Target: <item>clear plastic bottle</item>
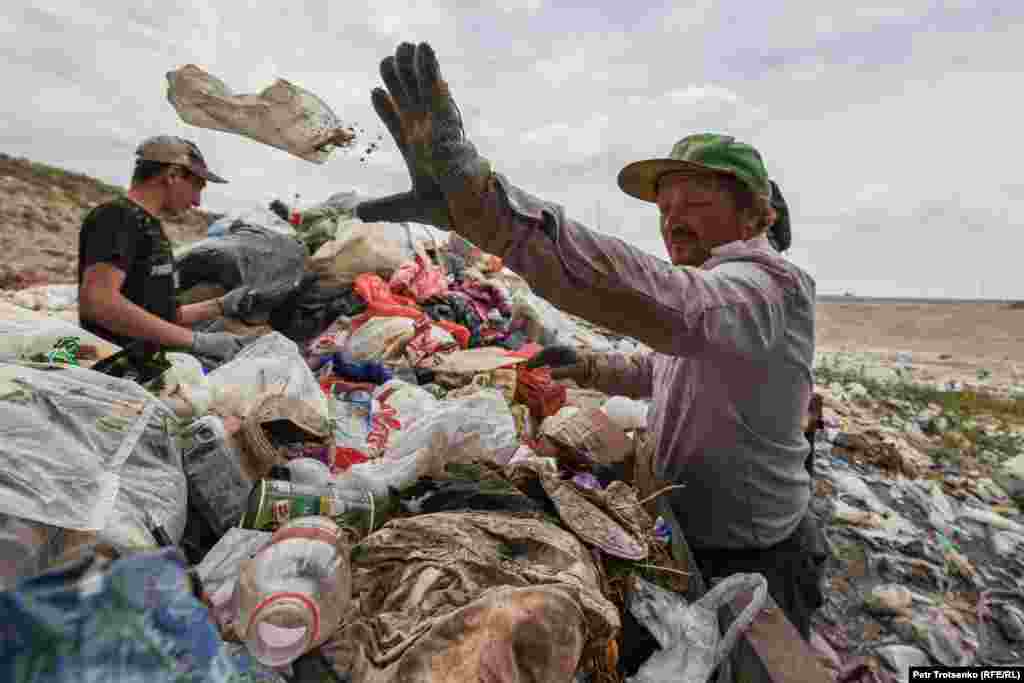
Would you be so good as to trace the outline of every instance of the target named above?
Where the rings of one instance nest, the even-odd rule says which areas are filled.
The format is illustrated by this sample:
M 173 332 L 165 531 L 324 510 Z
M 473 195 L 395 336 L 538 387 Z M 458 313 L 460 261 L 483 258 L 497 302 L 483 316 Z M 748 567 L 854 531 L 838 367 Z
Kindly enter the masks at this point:
M 239 617 L 235 627 L 251 654 L 264 665 L 275 667 L 287 665 L 305 653 L 323 643 L 337 628 L 351 600 L 351 569 L 349 563 L 349 548 L 343 539 L 339 528 L 330 518 L 314 516 L 292 520 L 275 532 L 270 541 L 255 557 L 242 563 L 238 584 Z

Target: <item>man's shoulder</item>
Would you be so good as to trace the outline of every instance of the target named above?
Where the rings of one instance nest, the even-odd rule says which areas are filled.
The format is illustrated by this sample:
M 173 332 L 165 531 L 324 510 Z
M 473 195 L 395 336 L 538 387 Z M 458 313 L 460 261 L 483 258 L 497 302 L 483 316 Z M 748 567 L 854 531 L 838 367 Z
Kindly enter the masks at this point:
M 159 221 L 134 202 L 126 197 L 119 197 L 97 205 L 89 211 L 83 221 L 83 228 L 90 225 L 115 227 L 120 226 L 133 227 L 150 226 L 154 224 L 159 225 Z

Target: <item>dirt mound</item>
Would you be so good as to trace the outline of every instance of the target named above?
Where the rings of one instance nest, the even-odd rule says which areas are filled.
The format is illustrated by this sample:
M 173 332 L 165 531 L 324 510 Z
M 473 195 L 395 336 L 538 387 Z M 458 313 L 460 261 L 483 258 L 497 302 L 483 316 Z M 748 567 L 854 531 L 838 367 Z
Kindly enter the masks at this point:
M 76 282 L 78 237 L 82 219 L 95 206 L 125 193 L 125 189 L 81 174 L 0 153 L 0 252 L 5 256 L 0 266 L 0 289 L 11 289 L 46 283 L 72 283 Z M 165 230 L 172 241 L 190 241 L 204 237 L 211 217 L 204 211 L 190 210 L 179 216 L 163 219 Z

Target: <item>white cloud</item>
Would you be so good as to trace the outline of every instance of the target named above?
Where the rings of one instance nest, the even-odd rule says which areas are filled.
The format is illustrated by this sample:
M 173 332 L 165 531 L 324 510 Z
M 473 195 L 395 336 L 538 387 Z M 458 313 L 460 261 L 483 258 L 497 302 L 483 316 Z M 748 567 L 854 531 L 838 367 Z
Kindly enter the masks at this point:
M 352 186 L 378 195 L 408 188 L 405 165 L 369 103 L 369 90 L 379 84 L 378 64 L 401 40 L 432 41 L 475 143 L 512 181 L 539 196 L 564 204 L 569 214 L 662 256 L 653 207 L 622 194 L 615 185 L 616 172 L 628 161 L 665 154 L 678 138 L 701 129 L 728 132 L 757 145 L 790 203 L 794 220 L 793 258 L 817 276 L 820 291 L 939 289 L 951 296 L 975 294 L 977 277 L 989 278 L 984 291 L 992 295 L 1020 296 L 1015 278 L 1024 214 L 1024 191 L 1017 162 L 1024 154 L 1013 82 L 1024 68 L 1024 9 L 1008 2 L 853 4 L 835 0 L 758 5 L 738 0 L 704 0 L 645 15 L 624 4 L 598 12 L 531 0 L 503 2 L 498 13 L 461 0 L 350 2 L 268 0 L 243 11 L 199 0 L 113 7 L 106 2 L 8 2 L 0 18 L 0 56 L 5 62 L 5 97 L 0 109 L 0 150 L 127 183 L 131 150 L 141 137 L 166 130 L 197 140 L 212 165 L 233 183 L 209 188 L 204 200 L 216 211 L 300 192 L 311 202 Z M 370 139 L 384 133 L 380 151 L 360 163 L 360 149 L 337 153 L 325 166 L 315 166 L 244 138 L 186 126 L 166 101 L 164 73 L 191 61 L 222 79 L 237 92 L 257 92 L 282 76 L 323 97 L 345 122 L 360 124 Z

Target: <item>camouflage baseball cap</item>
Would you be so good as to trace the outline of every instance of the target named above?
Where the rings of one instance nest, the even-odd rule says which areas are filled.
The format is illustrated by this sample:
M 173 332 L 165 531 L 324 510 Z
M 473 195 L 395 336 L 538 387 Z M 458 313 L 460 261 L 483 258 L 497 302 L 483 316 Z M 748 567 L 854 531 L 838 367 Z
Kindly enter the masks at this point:
M 685 137 L 674 145 L 668 158 L 650 159 L 631 163 L 624 167 L 618 175 L 618 183 L 621 189 L 628 194 L 646 201 L 656 202 L 657 184 L 662 176 L 668 173 L 681 171 L 723 173 L 736 177 L 758 194 L 772 196 L 768 175 L 760 155 L 752 146 L 735 140 L 732 136 L 710 133 L 702 133 Z
M 202 155 L 195 143 L 176 136 L 161 135 L 149 138 L 143 141 L 136 150 L 136 160 L 145 160 L 183 166 L 196 175 L 215 183 L 227 183 L 228 181 L 209 171 Z

